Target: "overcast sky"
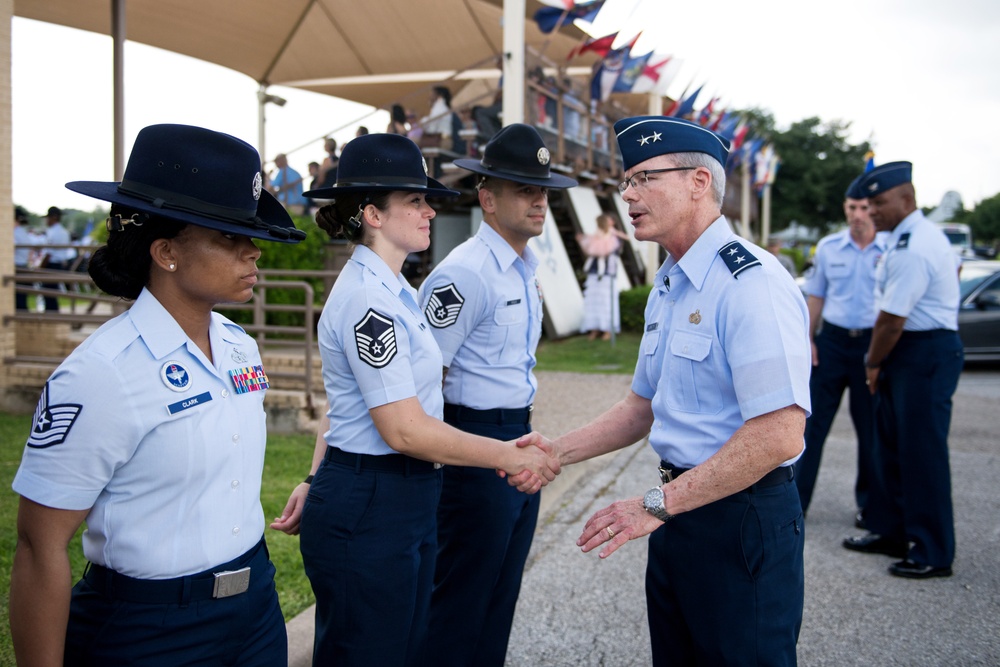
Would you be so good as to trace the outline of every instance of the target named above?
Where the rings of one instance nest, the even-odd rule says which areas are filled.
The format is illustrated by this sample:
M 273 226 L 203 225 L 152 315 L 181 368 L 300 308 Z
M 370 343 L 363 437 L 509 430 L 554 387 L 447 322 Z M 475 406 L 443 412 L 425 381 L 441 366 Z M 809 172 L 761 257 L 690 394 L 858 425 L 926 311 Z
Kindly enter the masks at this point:
M 618 29 L 628 36 L 644 28 L 644 37 L 635 48 L 673 56 L 681 62 L 667 92 L 674 97 L 689 84 L 705 85 L 698 107 L 715 95 L 729 108 L 763 107 L 772 111 L 780 127 L 811 116 L 852 122 L 852 142 L 872 141 L 878 162 L 912 160 L 919 204 L 935 206 L 947 190 L 959 191 L 967 208 L 1000 191 L 1000 75 L 1000 2 L 993 0 L 845 0 L 829 2 L 715 0 L 708 3 L 684 3 L 667 0 L 608 0 L 594 28 L 602 34 Z M 112 180 L 111 38 L 17 18 L 13 22 L 13 200 L 38 213 L 51 205 L 91 210 L 96 202 L 64 189 L 68 180 Z M 257 84 L 248 77 L 223 68 L 137 44 L 126 43 L 126 140 L 129 148 L 140 128 L 158 122 L 190 123 L 224 131 L 257 145 Z M 291 166 L 305 173 L 308 161 L 322 159 L 321 137 L 332 131 L 341 141 L 352 136 L 358 123 L 384 131 L 385 115 L 365 118 L 366 107 L 303 91 L 273 86 L 270 91 L 288 99 L 285 107 L 268 106 L 266 156 L 310 145 L 289 155 Z

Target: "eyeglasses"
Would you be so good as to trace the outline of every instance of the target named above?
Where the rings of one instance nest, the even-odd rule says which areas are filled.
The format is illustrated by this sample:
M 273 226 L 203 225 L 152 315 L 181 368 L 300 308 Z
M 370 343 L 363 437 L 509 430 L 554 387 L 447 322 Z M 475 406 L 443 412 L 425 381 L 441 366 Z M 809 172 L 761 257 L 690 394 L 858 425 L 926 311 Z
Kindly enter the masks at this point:
M 674 168 L 654 169 L 646 170 L 638 172 L 624 181 L 618 184 L 618 192 L 623 195 L 629 186 L 637 189 L 640 183 L 644 185 L 647 183 L 650 174 L 678 171 L 693 170 L 698 167 L 672 167 Z

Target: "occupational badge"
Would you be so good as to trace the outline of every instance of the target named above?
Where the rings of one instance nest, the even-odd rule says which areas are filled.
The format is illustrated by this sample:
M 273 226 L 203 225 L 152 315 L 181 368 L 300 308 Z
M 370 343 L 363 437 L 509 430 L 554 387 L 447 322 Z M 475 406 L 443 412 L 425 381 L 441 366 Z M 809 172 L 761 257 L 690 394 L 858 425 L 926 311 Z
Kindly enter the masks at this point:
M 177 392 L 187 391 L 190 387 L 190 376 L 187 370 L 176 361 L 168 361 L 162 367 L 160 373 L 161 379 L 166 386 L 170 389 Z
M 700 323 L 701 321 L 700 309 L 696 309 L 694 312 L 689 315 L 689 322 L 696 325 Z

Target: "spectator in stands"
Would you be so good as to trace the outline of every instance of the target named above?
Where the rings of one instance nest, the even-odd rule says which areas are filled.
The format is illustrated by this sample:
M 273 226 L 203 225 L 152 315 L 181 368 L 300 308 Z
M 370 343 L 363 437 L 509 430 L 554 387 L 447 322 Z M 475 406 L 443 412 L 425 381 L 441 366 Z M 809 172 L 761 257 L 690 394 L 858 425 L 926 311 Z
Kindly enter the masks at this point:
M 320 170 L 320 182 L 319 187 L 331 187 L 336 183 L 339 160 L 337 153 L 338 144 L 334 138 L 330 137 L 325 139 L 324 148 L 327 153 L 327 157 L 323 160 Z
M 422 147 L 440 147 L 450 151 L 453 132 L 451 102 L 451 90 L 445 86 L 436 86 L 432 89 L 430 113 L 421 119 L 420 124 L 423 130 L 418 144 Z
M 274 160 L 277 171 L 270 181 L 269 189 L 288 211 L 296 215 L 303 215 L 310 202 L 303 195 L 302 177 L 296 170 L 289 167 L 286 154 L 278 154 Z
M 386 132 L 390 134 L 395 134 L 407 136 L 410 129 L 406 113 L 401 104 L 393 104 L 390 113 L 390 121 L 387 127 Z
M 69 232 L 61 223 L 61 210 L 53 205 L 47 212 L 47 230 L 45 236 L 45 246 L 66 246 L 71 245 L 71 238 Z M 70 269 L 72 261 L 77 255 L 76 250 L 69 248 L 56 248 L 46 247 L 42 267 L 46 269 L 58 271 L 66 271 Z M 58 312 L 59 306 L 57 297 L 46 295 L 44 299 L 45 311 Z M 42 288 L 65 291 L 65 285 L 61 283 L 45 283 Z
M 14 229 L 14 246 L 27 246 L 36 244 L 35 237 L 30 230 L 29 219 L 26 211 L 21 206 L 15 206 L 15 217 L 16 225 Z M 25 247 L 16 247 L 14 253 L 15 271 L 28 269 L 32 249 Z M 27 310 L 27 295 L 16 290 L 15 295 L 16 310 L 22 311 Z M 22 287 L 29 287 L 29 284 L 17 283 Z
M 370 130 L 365 126 L 362 125 L 357 128 L 355 136 L 356 138 L 362 136 L 368 135 Z
M 488 142 L 502 127 L 501 112 L 502 114 L 502 89 L 496 92 L 492 104 L 484 107 L 480 106 L 473 107 L 473 116 L 478 132 L 478 137 L 481 142 Z

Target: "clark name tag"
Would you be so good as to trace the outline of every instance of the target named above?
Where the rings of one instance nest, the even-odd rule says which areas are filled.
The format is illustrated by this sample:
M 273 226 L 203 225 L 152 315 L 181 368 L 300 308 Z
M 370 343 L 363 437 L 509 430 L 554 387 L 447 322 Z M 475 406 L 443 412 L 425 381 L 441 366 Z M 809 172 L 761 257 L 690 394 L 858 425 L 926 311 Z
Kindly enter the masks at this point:
M 173 415 L 184 410 L 189 409 L 208 402 L 212 400 L 210 392 L 205 392 L 203 393 L 166 406 L 169 414 Z

